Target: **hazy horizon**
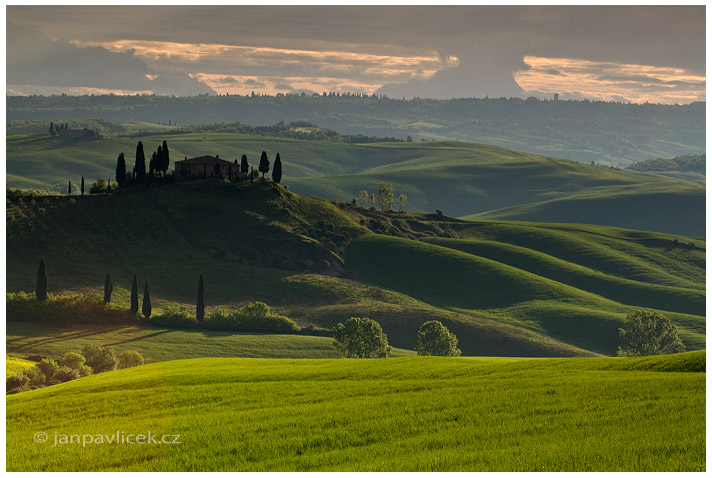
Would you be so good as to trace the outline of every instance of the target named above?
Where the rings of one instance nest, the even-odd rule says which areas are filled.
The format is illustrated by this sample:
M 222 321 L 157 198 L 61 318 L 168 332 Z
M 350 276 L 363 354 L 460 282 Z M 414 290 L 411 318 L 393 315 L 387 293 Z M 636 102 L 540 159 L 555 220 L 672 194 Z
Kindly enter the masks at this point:
M 306 6 L 150 6 L 6 6 L 7 95 L 58 94 L 150 94 L 188 96 L 202 94 L 353 93 L 444 99 L 459 97 L 528 97 L 595 100 L 643 103 L 685 104 L 705 100 L 705 6 L 586 6 L 454 6 L 360 6 L 338 7 Z

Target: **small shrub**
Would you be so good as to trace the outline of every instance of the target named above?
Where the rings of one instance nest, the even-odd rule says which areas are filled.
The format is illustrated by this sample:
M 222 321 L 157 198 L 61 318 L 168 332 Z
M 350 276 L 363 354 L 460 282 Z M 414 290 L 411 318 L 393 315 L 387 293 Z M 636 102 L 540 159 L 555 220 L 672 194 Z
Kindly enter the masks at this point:
M 34 296 L 20 291 L 19 293 L 6 293 L 6 310 L 8 320 L 28 322 L 34 321 L 60 323 L 98 323 L 105 324 L 128 323 L 134 324 L 138 322 L 137 318 L 128 311 L 109 304 L 105 304 L 101 298 L 93 294 L 78 294 L 57 296 L 53 295 L 49 296 L 46 301 L 35 300 Z
M 92 374 L 92 369 L 86 365 L 86 361 L 85 357 L 78 352 L 67 352 L 62 358 L 59 363 L 60 367 L 64 366 L 72 369 L 77 371 L 79 375 L 83 377 Z
M 174 306 L 164 306 L 162 314 L 156 315 L 152 315 L 147 322 L 152 325 L 162 326 L 176 328 L 197 328 L 199 324 L 194 315 L 186 311 Z
M 44 387 L 48 381 L 47 378 L 37 365 L 24 371 L 24 375 L 28 377 L 29 381 L 29 385 L 30 389 L 35 389 Z
M 124 351 L 118 356 L 119 361 L 118 368 L 121 369 L 133 367 L 145 364 L 144 363 L 144 359 L 141 353 L 137 351 Z
M 57 370 L 58 370 L 59 366 L 55 360 L 44 358 L 37 366 L 41 372 L 46 378 L 48 381 L 52 377 Z
M 100 373 L 117 369 L 118 359 L 112 347 L 104 348 L 91 344 L 84 346 L 82 353 L 86 360 L 86 364 L 92 369 L 94 373 Z
M 203 324 L 207 328 L 224 330 L 293 333 L 299 331 L 299 326 L 291 319 L 282 315 L 271 314 L 269 307 L 265 303 L 259 302 L 252 302 L 236 310 L 214 309 L 207 317 Z
M 102 178 L 100 178 L 92 184 L 89 190 L 89 194 L 97 194 L 101 193 L 106 192 L 107 188 L 107 181 Z
M 28 377 L 21 373 L 12 376 L 6 379 L 6 393 L 15 393 L 14 390 L 21 388 L 25 388 L 29 390 L 29 385 L 30 381 Z
M 61 366 L 55 372 L 49 380 L 48 385 L 53 385 L 66 382 L 80 378 L 80 374 L 78 370 L 65 366 Z

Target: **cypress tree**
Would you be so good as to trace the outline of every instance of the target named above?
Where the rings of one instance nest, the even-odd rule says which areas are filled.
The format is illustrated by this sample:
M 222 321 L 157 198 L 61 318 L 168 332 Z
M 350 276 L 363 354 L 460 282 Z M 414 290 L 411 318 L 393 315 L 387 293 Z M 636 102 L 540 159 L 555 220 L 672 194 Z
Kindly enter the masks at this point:
M 154 171 L 158 168 L 156 166 L 158 159 L 157 161 L 157 156 L 156 152 L 153 152 L 149 164 L 149 173 L 147 177 L 146 181 L 149 182 L 153 179 L 154 175 Z
M 84 178 L 82 175 L 81 182 L 81 194 L 83 197 L 85 189 L 84 185 L 85 181 L 84 182 Z
M 198 289 L 198 294 L 196 310 L 196 318 L 198 322 L 202 322 L 204 319 L 205 308 L 204 289 L 204 282 L 203 275 L 200 273 Z
M 71 181 L 69 181 L 68 184 L 68 195 L 71 195 Z
M 39 262 L 37 271 L 36 292 L 35 290 L 36 300 L 43 301 L 47 299 L 48 283 L 48 277 L 46 273 L 46 268 L 45 263 L 42 257 Z
M 170 159 L 168 145 L 167 147 L 167 143 L 164 139 L 163 144 L 163 153 L 162 170 L 165 176 L 169 168 L 169 163 Z
M 143 316 L 147 319 L 150 317 L 152 310 L 148 283 L 146 280 L 145 284 L 143 300 L 142 305 L 142 312 Z
M 124 186 L 126 178 L 126 165 L 124 155 L 122 151 L 118 157 L 117 161 L 116 172 L 116 180 L 118 184 L 119 188 L 125 187 Z
M 130 307 L 132 313 L 137 314 L 138 312 L 138 293 L 137 289 L 138 287 L 137 282 L 137 278 L 136 273 L 134 273 L 131 292 L 131 303 Z
M 269 169 L 270 164 L 265 151 L 263 151 L 261 155 L 260 160 L 258 167 L 259 172 L 263 173 L 262 174 L 263 179 L 264 179 L 264 175 L 268 172 L 269 172 L 270 167 Z
M 277 153 L 274 163 L 273 168 L 272 174 L 272 178 L 275 183 L 280 183 L 282 175 L 282 168 L 281 161 L 279 153 Z
M 113 284 L 111 280 L 110 274 L 107 274 L 105 278 L 104 291 L 104 303 L 109 304 L 111 299 L 111 295 L 113 291 Z
M 248 162 L 247 157 L 244 153 L 241 159 L 240 167 L 240 171 L 246 175 L 249 171 L 249 166 Z
M 154 170 L 158 172 L 158 176 L 160 177 L 163 169 L 163 153 L 161 145 L 159 145 L 157 151 L 155 155 L 154 168 Z
M 252 183 L 254 179 L 254 168 L 252 167 L 250 167 L 250 174 L 249 172 L 250 182 Z
M 107 193 L 110 193 L 111 191 L 111 187 L 110 178 L 107 178 Z
M 143 146 L 141 141 L 139 141 L 137 146 L 136 153 L 135 170 L 137 182 L 141 183 L 145 182 L 146 170 L 145 158 Z

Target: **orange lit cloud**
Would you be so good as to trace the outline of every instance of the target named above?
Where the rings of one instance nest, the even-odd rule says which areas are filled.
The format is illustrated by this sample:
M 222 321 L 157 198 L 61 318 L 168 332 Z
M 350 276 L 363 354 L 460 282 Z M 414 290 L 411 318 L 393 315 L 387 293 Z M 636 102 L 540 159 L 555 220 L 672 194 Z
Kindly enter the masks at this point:
M 133 51 L 134 54 L 155 67 L 193 70 L 190 76 L 205 83 L 219 93 L 246 94 L 252 92 L 270 94 L 295 90 L 358 92 L 371 94 L 385 84 L 428 79 L 441 70 L 457 66 L 460 60 L 453 55 L 442 58 L 436 51 L 397 55 L 364 53 L 334 49 L 328 51 L 211 44 L 198 44 L 152 41 L 119 40 L 108 42 L 74 42 L 80 46 L 100 46 L 115 52 Z
M 515 80 L 527 93 L 551 96 L 557 92 L 562 99 L 578 99 L 585 98 L 597 100 L 641 103 L 684 104 L 696 101 L 705 101 L 706 77 L 681 68 L 668 68 L 643 65 L 600 62 L 566 58 L 549 58 L 526 56 L 523 60 L 531 69 L 515 72 Z

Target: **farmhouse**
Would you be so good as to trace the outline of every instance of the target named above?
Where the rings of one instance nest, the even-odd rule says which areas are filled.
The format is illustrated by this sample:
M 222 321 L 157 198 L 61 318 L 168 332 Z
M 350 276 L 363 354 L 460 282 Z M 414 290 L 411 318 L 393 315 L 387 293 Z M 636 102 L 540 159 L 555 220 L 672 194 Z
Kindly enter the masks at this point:
M 92 138 L 96 137 L 95 131 L 86 128 L 80 129 L 58 128 L 57 132 L 59 136 L 63 136 L 75 138 Z
M 202 177 L 207 178 L 212 177 L 216 177 L 216 164 L 219 168 L 219 172 L 218 177 L 231 178 L 238 176 L 244 176 L 239 170 L 239 165 L 236 159 L 234 163 L 220 159 L 218 155 L 214 156 L 204 156 L 181 160 L 174 163 L 176 176 Z

